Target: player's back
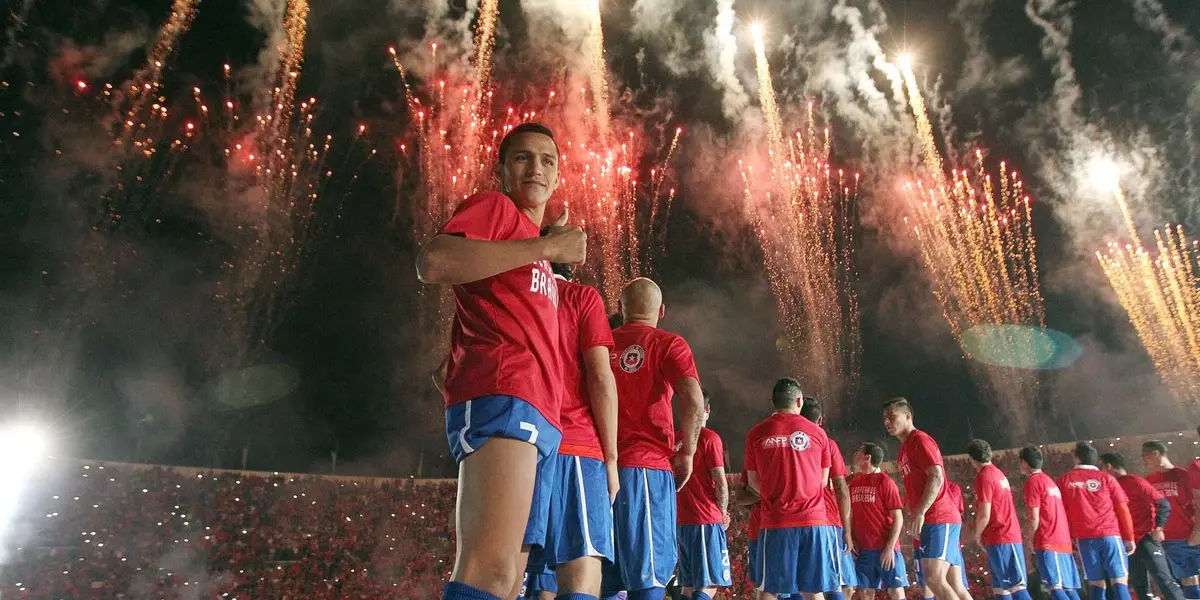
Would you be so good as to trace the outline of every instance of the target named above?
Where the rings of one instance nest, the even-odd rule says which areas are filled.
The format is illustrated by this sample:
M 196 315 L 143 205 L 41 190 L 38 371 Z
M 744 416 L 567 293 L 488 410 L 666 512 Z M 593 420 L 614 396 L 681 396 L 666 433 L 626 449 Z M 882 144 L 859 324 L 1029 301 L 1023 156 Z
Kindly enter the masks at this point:
M 831 462 L 827 439 L 823 430 L 812 422 L 797 414 L 775 413 L 751 429 L 746 442 L 748 462 L 747 469 L 756 473 L 759 481 L 759 494 L 763 508 L 761 525 L 764 529 L 802 527 L 827 524 L 824 503 L 824 470 L 830 467 Z
M 614 350 L 611 356 L 618 394 L 618 426 L 619 466 L 671 470 L 670 458 L 674 453 L 674 438 L 672 404 L 673 384 L 681 378 L 697 377 L 692 353 L 686 342 L 679 335 L 637 322 L 630 322 L 613 331 Z
M 1058 484 L 1067 516 L 1071 535 L 1078 540 L 1120 535 L 1112 494 L 1117 491 L 1124 499 L 1124 494 L 1115 478 L 1100 471 L 1094 466 L 1082 465 L 1072 469 L 1059 478 Z
M 612 336 L 602 298 L 596 289 L 590 286 L 558 279 L 560 345 L 562 352 L 563 389 L 560 418 L 563 437 L 560 446 L 560 453 L 579 455 L 601 460 L 603 456 L 587 391 L 583 353 L 586 348 L 602 346 L 612 348 Z
M 723 523 L 724 516 L 714 500 L 716 485 L 712 477 L 712 469 L 724 466 L 723 443 L 716 432 L 706 427 L 701 427 L 696 452 L 693 458 L 693 472 L 682 489 L 676 495 L 678 525 L 698 525 Z
M 1053 479 L 1042 471 L 1030 475 L 1024 487 L 1026 507 L 1037 507 L 1039 511 L 1039 526 L 1033 536 L 1035 549 L 1068 553 L 1072 551 L 1068 521 L 1060 489 Z
M 983 545 L 991 545 L 1021 543 L 1022 537 L 1009 480 L 999 468 L 990 463 L 983 466 L 977 474 L 974 483 L 977 502 L 990 502 L 991 516 L 982 536 Z

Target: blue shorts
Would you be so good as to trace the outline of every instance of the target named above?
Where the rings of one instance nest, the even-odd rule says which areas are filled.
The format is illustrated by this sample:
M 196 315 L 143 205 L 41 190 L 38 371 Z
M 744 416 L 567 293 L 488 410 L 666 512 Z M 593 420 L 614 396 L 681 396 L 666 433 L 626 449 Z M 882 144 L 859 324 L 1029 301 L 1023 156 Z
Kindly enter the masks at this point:
M 1028 586 L 1027 571 L 1024 556 L 1023 543 L 1010 543 L 985 546 L 989 568 L 992 588 L 997 589 L 1007 590 L 1020 586 Z
M 678 583 L 683 587 L 697 588 L 732 587 L 731 566 L 724 527 L 720 524 L 705 524 L 703 525 L 682 525 L 677 528 L 679 563 Z
M 557 586 L 555 573 L 547 568 L 537 572 L 527 572 L 525 579 L 519 598 L 536 600 L 540 597 L 540 592 L 545 591 L 557 594 Z M 533 559 L 531 551 L 531 561 Z
M 1088 581 L 1100 581 L 1128 576 L 1128 564 L 1123 542 L 1120 537 L 1114 536 L 1107 537 L 1083 539 L 1078 540 L 1078 548 L 1085 578 Z
M 538 449 L 537 474 L 529 518 L 523 541 L 524 545 L 541 546 L 545 541 L 551 493 L 550 485 L 556 478 L 554 457 L 561 438 L 560 431 L 548 422 L 536 408 L 523 400 L 511 396 L 493 395 L 474 399 L 449 407 L 446 412 L 446 429 L 451 452 L 457 462 L 461 462 L 493 436 L 528 441 Z
M 604 462 L 596 459 L 569 455 L 556 454 L 546 460 L 557 463 L 553 470 L 555 478 L 549 485 L 551 492 L 544 556 L 549 565 L 559 565 L 586 556 L 600 557 L 610 562 L 614 560 L 612 507 L 609 501 L 606 468 Z
M 624 592 L 625 589 L 618 562 L 620 558 L 615 558 L 613 562 L 603 564 L 601 570 L 601 591 L 600 598 L 610 598 Z
M 760 552 L 759 539 L 747 539 L 747 567 L 749 578 L 754 585 L 756 589 L 761 587 L 762 581 L 762 576 L 760 560 L 761 557 Z
M 1049 550 L 1035 550 L 1035 559 L 1044 587 L 1049 588 L 1078 589 L 1083 587 L 1073 553 L 1065 553 Z
M 936 559 L 960 566 L 964 564 L 960 542 L 961 524 L 927 524 L 922 527 L 920 534 L 920 544 L 922 557 L 926 559 Z
M 855 558 L 855 565 L 858 582 L 858 586 L 864 589 L 883 590 L 908 587 L 908 579 L 903 554 L 897 550 L 893 550 L 894 567 L 884 571 L 880 564 L 881 551 L 865 550 L 860 550 Z
M 914 571 L 916 575 L 918 586 L 926 586 L 921 560 L 925 556 L 922 548 L 916 548 L 913 553 L 914 567 Z M 959 566 L 961 577 L 964 587 L 969 589 L 970 585 L 968 580 L 960 546 L 957 562 L 951 562 L 951 566 Z
M 623 466 L 619 471 L 620 488 L 613 509 L 613 516 L 618 562 L 626 591 L 637 591 L 652 588 L 664 588 L 675 570 L 677 560 L 676 533 L 676 500 L 674 475 L 671 471 Z
M 844 542 L 844 528 L 836 525 L 834 533 L 837 544 L 837 571 L 840 583 L 840 587 L 858 587 L 858 581 L 854 555 L 848 552 Z M 837 591 L 841 588 L 826 590 L 827 591 Z
M 838 567 L 839 561 L 836 555 L 839 545 L 835 536 L 834 528 L 830 526 L 810 526 L 794 528 L 763 529 L 760 534 L 760 567 L 762 571 L 762 590 L 773 594 L 818 593 L 839 589 Z
M 1174 577 L 1179 580 L 1200 575 L 1200 546 L 1191 546 L 1185 541 L 1164 541 L 1163 546 Z

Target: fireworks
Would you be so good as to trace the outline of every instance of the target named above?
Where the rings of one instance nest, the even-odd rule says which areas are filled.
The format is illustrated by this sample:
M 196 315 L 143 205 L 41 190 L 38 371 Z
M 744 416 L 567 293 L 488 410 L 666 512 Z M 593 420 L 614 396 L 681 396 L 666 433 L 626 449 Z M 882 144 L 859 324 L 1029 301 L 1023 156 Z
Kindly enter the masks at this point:
M 122 111 L 124 137 L 124 141 L 133 141 L 145 128 L 145 112 L 146 104 L 159 95 L 162 75 L 165 65 L 176 49 L 179 40 L 185 32 L 189 30 L 194 20 L 200 0 L 174 0 L 169 18 L 161 28 L 155 45 L 148 55 L 146 63 L 125 86 L 127 107 Z M 148 114 L 151 119 L 159 114 L 156 110 Z
M 783 124 L 776 101 L 760 27 L 754 28 L 760 100 L 768 133 L 769 169 L 762 174 L 739 160 L 748 214 L 763 248 L 767 272 L 785 333 L 784 348 L 801 375 L 805 389 L 813 389 L 820 397 L 835 398 L 859 373 L 859 312 L 852 259 L 853 239 L 852 234 L 853 206 L 860 176 L 831 167 L 829 131 L 818 133 L 810 103 L 806 130 L 785 139 Z
M 945 160 L 937 148 L 928 114 L 913 72 L 907 63 L 900 65 L 919 136 L 927 180 L 905 185 L 903 191 L 912 209 L 905 221 L 918 241 L 921 256 L 941 310 L 965 356 L 971 356 L 964 342 L 964 332 L 976 326 L 1016 324 L 1044 326 L 1044 309 L 1039 283 L 1029 197 L 1024 192 L 1022 180 L 1002 162 L 995 180 L 989 173 L 981 152 L 976 151 L 974 168 L 952 169 L 948 176 L 944 170 Z M 1034 371 L 987 367 L 974 363 L 985 379 L 985 389 L 998 400 L 1021 432 L 1028 429 L 1039 382 Z M 994 341 L 1004 347 L 994 351 L 1008 355 L 1029 356 L 1035 351 L 1028 336 L 1001 335 Z

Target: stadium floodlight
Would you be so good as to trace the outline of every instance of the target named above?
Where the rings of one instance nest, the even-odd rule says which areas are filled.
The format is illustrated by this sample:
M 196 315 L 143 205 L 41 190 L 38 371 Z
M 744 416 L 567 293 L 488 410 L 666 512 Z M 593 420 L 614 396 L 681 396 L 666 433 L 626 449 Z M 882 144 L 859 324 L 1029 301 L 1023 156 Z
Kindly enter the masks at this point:
M 32 423 L 24 422 L 16 422 L 0 426 L 0 564 L 4 563 L 8 548 L 8 537 L 17 514 L 19 504 L 32 476 L 50 451 L 50 437 L 46 430 Z

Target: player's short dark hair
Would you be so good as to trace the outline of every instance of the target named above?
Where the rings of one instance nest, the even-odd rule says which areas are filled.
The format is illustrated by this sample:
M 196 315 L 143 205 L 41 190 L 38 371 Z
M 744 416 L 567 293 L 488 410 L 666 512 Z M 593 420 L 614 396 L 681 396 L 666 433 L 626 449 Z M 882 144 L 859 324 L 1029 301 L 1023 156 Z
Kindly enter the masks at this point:
M 865 442 L 860 445 L 859 451 L 869 456 L 871 465 L 874 467 L 879 467 L 882 463 L 885 456 L 885 452 L 883 448 L 877 444 L 870 442 Z
M 554 139 L 554 134 L 550 128 L 540 123 L 532 122 L 526 122 L 518 125 L 508 132 L 502 139 L 498 151 L 498 161 L 501 165 L 505 164 L 506 157 L 514 138 L 518 135 L 526 133 L 532 133 L 544 135 L 550 138 L 554 142 L 557 154 L 558 150 L 557 143 Z
M 702 392 L 703 404 L 705 408 L 709 408 L 711 404 L 711 394 L 707 388 L 702 388 Z
M 1151 452 L 1157 452 L 1164 455 L 1167 454 L 1168 450 L 1167 445 L 1163 442 L 1159 440 L 1151 440 L 1144 442 L 1141 446 L 1142 453 Z
M 1098 450 L 1090 444 L 1085 442 L 1079 442 L 1076 445 L 1073 453 L 1081 465 L 1096 466 L 1098 461 Z
M 815 423 L 820 419 L 823 413 L 819 403 L 815 398 L 805 396 L 800 411 L 801 416 Z
M 1117 452 L 1108 452 L 1100 455 L 1100 460 L 1102 463 L 1117 469 L 1126 469 L 1124 456 Z
M 772 401 L 774 408 L 779 409 L 794 408 L 799 400 L 803 398 L 802 388 L 796 379 L 789 377 L 778 379 L 772 390 Z
M 910 415 L 913 415 L 913 409 L 909 401 L 903 397 L 894 397 L 886 402 L 882 407 L 885 412 L 889 409 L 894 409 L 903 411 Z
M 1040 449 L 1032 445 L 1027 445 L 1020 450 L 1019 454 L 1019 458 L 1032 469 L 1041 469 L 1044 461 L 1044 456 Z
M 623 325 L 623 315 L 619 312 L 609 315 L 608 319 L 610 327 L 610 329 L 615 329 Z
M 967 453 L 970 458 L 980 463 L 987 463 L 991 461 L 993 453 L 992 448 L 988 442 L 982 439 L 974 439 L 967 445 Z

